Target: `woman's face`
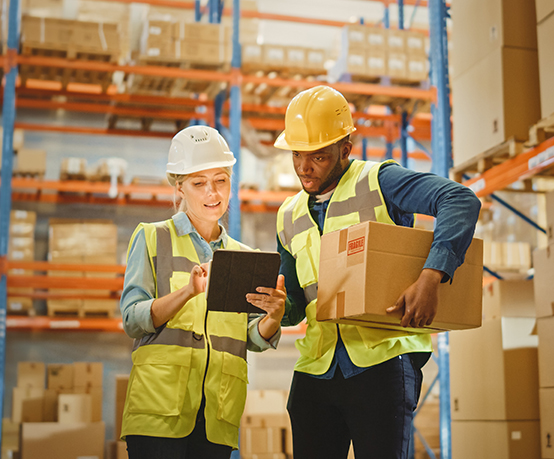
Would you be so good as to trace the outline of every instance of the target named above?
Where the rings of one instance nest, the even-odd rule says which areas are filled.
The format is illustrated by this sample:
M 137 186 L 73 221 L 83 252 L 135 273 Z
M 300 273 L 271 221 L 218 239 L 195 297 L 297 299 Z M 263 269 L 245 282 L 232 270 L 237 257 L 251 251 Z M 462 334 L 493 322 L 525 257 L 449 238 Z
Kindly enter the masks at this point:
M 227 209 L 230 195 L 231 185 L 230 178 L 226 171 L 222 168 L 215 168 L 194 173 L 187 175 L 182 183 L 177 184 L 177 188 L 182 199 L 185 199 L 187 206 L 186 212 L 189 218 L 195 219 L 203 221 L 216 222 L 223 216 Z

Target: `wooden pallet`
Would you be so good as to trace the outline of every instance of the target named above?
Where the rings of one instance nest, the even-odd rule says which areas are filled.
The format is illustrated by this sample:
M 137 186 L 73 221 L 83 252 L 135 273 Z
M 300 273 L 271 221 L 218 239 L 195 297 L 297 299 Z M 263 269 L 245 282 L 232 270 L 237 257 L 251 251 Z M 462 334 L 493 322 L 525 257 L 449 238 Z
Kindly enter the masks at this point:
M 529 133 L 529 140 L 525 144 L 526 147 L 531 148 L 536 146 L 550 138 L 554 136 L 554 113 L 549 116 L 541 120 L 536 124 L 530 128 Z
M 76 318 L 99 317 L 106 317 L 110 318 L 114 317 L 115 312 L 115 308 L 113 300 L 104 300 L 110 303 L 105 305 L 83 306 L 84 305 L 75 306 L 70 304 L 66 306 L 63 304 L 63 300 L 59 300 L 54 303 L 50 302 L 47 303 L 47 314 L 51 317 L 72 317 Z
M 99 85 L 104 93 L 112 83 L 113 72 L 72 69 L 32 65 L 20 65 L 20 76 L 22 86 L 26 86 L 27 80 L 32 79 L 55 81 L 61 83 L 62 89 L 66 90 L 68 83 L 78 83 Z M 100 50 L 93 50 L 88 48 L 73 46 L 65 48 L 51 46 L 43 44 L 31 44 L 27 43 L 22 45 L 22 54 L 26 56 L 36 56 L 88 61 L 111 63 L 116 63 L 118 58 L 117 54 Z
M 464 181 L 464 174 L 481 174 L 495 166 L 518 155 L 524 151 L 524 142 L 516 139 L 512 137 L 504 142 L 478 155 L 455 167 L 450 170 L 450 178 L 455 181 L 460 182 Z
M 38 172 L 20 171 L 16 171 L 14 170 L 12 174 L 13 177 L 30 178 L 41 180 L 44 178 L 45 172 Z

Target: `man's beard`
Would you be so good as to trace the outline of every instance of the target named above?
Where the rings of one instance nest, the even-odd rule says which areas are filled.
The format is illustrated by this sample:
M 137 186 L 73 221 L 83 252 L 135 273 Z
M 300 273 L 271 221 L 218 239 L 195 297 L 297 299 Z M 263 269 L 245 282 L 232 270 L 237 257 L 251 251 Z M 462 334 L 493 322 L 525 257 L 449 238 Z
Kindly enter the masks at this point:
M 340 156 L 339 156 L 335 165 L 325 180 L 322 184 L 316 191 L 310 192 L 306 191 L 309 195 L 314 196 L 320 195 L 336 181 L 337 183 L 343 172 L 343 168 L 340 160 Z

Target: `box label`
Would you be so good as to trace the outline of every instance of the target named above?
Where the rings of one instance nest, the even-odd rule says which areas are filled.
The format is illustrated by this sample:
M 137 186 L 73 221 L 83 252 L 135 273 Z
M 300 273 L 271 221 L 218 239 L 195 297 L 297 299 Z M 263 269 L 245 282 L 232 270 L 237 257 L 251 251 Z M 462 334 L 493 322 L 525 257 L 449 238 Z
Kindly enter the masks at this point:
M 354 239 L 348 242 L 348 249 L 347 256 L 353 255 L 360 252 L 363 252 L 365 244 L 365 237 L 361 237 L 361 238 Z

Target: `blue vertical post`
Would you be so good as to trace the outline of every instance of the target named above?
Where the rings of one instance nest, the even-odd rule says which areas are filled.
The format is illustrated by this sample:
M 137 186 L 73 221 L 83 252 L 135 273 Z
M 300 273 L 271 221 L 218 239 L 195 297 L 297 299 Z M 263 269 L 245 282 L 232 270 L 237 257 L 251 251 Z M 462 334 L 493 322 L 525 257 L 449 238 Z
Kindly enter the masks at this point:
M 230 147 L 236 159 L 236 163 L 233 169 L 229 217 L 229 233 L 231 237 L 237 240 L 241 240 L 241 221 L 239 191 L 241 160 L 240 162 L 241 136 L 241 119 L 242 115 L 241 96 L 240 78 L 241 58 L 241 46 L 239 40 L 240 0 L 233 0 L 233 49 L 231 66 L 234 77 L 231 83 L 230 94 Z
M 405 29 L 404 28 L 404 0 L 397 0 L 398 10 L 398 28 L 401 30 Z
M 364 137 L 362 139 L 362 160 L 365 161 L 367 160 L 367 139 L 368 138 Z
M 200 22 L 202 15 L 200 0 L 195 0 L 195 22 Z
M 403 111 L 401 117 L 400 141 L 401 157 L 401 165 L 406 168 L 408 164 L 408 148 L 407 144 L 408 140 L 408 115 L 406 111 Z
M 393 152 L 394 144 L 390 142 L 386 142 L 386 146 L 385 157 L 386 160 L 393 159 Z
M 452 161 L 451 126 L 450 120 L 451 114 L 449 95 L 448 57 L 447 48 L 447 32 L 446 28 L 447 8 L 444 0 L 430 0 L 428 5 L 430 29 L 430 40 L 431 84 L 437 88 L 437 100 L 431 106 L 432 120 L 432 146 L 433 158 L 432 171 L 438 175 L 448 177 Z M 441 459 L 451 459 L 451 418 L 450 393 L 449 341 L 448 333 L 439 333 L 438 338 L 440 394 L 440 423 Z
M 11 203 L 11 182 L 13 167 L 13 136 L 15 117 L 15 87 L 18 70 L 14 60 L 14 66 L 10 68 L 5 77 L 3 108 L 3 123 L 2 162 L 0 193 L 0 259 L 7 259 Z M 0 413 L 3 413 L 5 389 L 4 383 L 5 365 L 6 339 L 7 284 L 7 273 L 0 273 Z M 8 62 L 17 55 L 19 43 L 19 0 L 11 0 L 9 8 L 8 22 L 9 26 L 8 35 L 8 49 L 7 54 Z M 2 435 L 0 431 L 0 449 L 2 444 Z

